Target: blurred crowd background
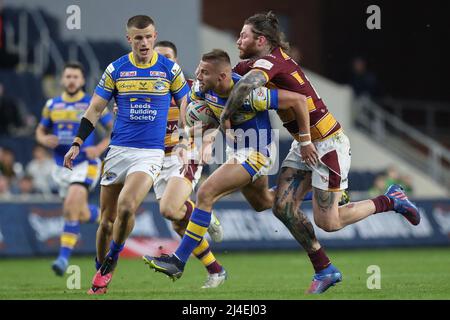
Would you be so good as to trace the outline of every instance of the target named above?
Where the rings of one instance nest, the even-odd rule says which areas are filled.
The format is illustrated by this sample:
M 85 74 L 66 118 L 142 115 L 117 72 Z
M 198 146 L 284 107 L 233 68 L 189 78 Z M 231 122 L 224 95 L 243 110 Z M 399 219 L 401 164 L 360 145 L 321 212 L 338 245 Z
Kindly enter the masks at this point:
M 129 16 L 140 13 L 151 15 L 156 21 L 160 41 L 166 39 L 175 42 L 179 49 L 179 59 L 187 77 L 192 77 L 201 53 L 216 47 L 228 50 L 234 62 L 238 61 L 235 41 L 245 19 L 256 12 L 272 10 L 277 14 L 288 41 L 291 45 L 290 55 L 304 68 L 326 103 L 344 126 L 352 143 L 353 160 L 349 183 L 349 191 L 358 197 L 381 194 L 390 183 L 400 183 L 415 197 L 448 197 L 450 185 L 450 92 L 445 78 L 449 71 L 448 50 L 441 43 L 450 36 L 444 15 L 432 5 L 425 8 L 381 2 L 381 30 L 369 30 L 366 25 L 368 2 L 360 1 L 344 5 L 339 2 L 305 0 L 274 3 L 267 0 L 242 2 L 235 0 L 225 2 L 198 0 L 157 2 L 153 1 L 77 1 L 81 19 L 80 29 L 70 30 L 67 26 L 69 1 L 40 0 L 36 1 L 4 0 L 0 3 L 0 199 L 11 199 L 35 196 L 56 197 L 57 191 L 51 176 L 53 163 L 51 151 L 35 143 L 34 131 L 40 119 L 40 114 L 46 100 L 60 94 L 59 75 L 63 63 L 70 60 L 78 60 L 86 67 L 88 76 L 85 90 L 91 94 L 103 70 L 110 62 L 128 52 L 123 25 Z M 281 133 L 280 158 L 289 150 L 290 142 L 288 135 Z

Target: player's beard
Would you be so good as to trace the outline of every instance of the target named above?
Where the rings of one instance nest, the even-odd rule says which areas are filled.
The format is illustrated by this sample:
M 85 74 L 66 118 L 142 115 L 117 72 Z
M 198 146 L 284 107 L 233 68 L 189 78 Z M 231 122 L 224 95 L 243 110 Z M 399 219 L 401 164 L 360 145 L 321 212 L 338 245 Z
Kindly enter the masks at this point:
M 74 96 L 79 93 L 82 89 L 81 85 L 80 87 L 75 88 L 73 91 L 69 91 L 69 90 L 66 86 L 65 91 L 69 96 Z
M 247 59 L 253 59 L 258 57 L 259 55 L 259 53 L 256 48 L 256 45 L 251 45 L 253 46 L 247 46 L 247 48 L 245 50 L 241 49 L 239 49 L 240 51 L 239 55 L 240 59 L 244 60 Z
M 207 92 L 212 89 L 213 86 L 209 85 L 205 83 L 202 84 L 204 85 L 199 87 L 201 93 L 203 93 L 203 94 Z

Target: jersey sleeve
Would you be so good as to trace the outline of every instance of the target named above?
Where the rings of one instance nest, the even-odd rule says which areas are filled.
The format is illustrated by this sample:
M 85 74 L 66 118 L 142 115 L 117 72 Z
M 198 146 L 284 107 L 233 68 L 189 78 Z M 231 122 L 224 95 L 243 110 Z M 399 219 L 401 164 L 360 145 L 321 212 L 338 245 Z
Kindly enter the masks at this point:
M 204 100 L 204 96 L 201 92 L 199 88 L 199 84 L 198 81 L 194 81 L 192 85 L 188 95 L 188 103 L 199 100 Z
M 278 110 L 278 91 L 273 89 L 269 89 L 265 87 L 260 87 L 252 90 L 249 96 L 250 104 L 253 110 L 257 112 L 268 110 Z
M 113 116 L 111 112 L 106 108 L 105 109 L 102 114 L 99 120 L 101 124 L 103 127 L 107 127 L 107 125 L 113 121 Z
M 175 100 L 179 100 L 185 96 L 189 91 L 189 87 L 186 81 L 183 73 L 180 67 L 177 63 L 174 63 L 171 69 L 172 79 L 170 90 Z
M 248 67 L 248 63 L 245 61 L 241 61 L 243 62 L 240 62 L 234 67 L 232 71 L 236 73 L 241 76 L 245 75 L 250 69 Z
M 278 73 L 279 73 L 281 67 L 279 63 L 277 63 L 276 59 L 269 56 L 265 56 L 265 57 L 259 59 L 254 62 L 251 66 L 251 70 L 259 70 L 263 72 L 266 78 L 267 83 L 268 82 Z
M 50 107 L 52 104 L 53 99 L 49 99 L 46 103 L 42 110 L 41 115 L 40 124 L 49 129 L 51 128 L 53 123 L 52 122 L 50 115 Z
M 107 68 L 103 74 L 95 90 L 95 93 L 104 99 L 109 101 L 112 97 L 115 89 L 116 87 L 115 85 L 114 72 L 115 69 L 112 63 L 107 67 Z

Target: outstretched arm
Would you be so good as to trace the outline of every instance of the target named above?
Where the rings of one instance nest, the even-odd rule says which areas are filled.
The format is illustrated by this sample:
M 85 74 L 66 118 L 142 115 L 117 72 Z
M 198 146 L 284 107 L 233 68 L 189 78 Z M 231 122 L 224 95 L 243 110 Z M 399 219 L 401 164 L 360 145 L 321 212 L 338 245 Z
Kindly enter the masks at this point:
M 229 126 L 229 121 L 234 112 L 242 105 L 245 99 L 253 89 L 263 86 L 267 83 L 267 79 L 263 71 L 259 70 L 252 70 L 242 77 L 234 86 L 223 111 L 220 118 L 220 125 L 223 132 L 225 132 L 228 128 L 226 122 Z

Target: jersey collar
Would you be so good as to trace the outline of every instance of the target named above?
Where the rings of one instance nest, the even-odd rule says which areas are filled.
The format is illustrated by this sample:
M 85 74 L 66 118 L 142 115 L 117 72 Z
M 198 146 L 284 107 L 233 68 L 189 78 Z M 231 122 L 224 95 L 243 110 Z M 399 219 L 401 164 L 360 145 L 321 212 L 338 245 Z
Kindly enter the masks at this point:
M 153 54 L 151 59 L 149 63 L 147 64 L 140 64 L 135 61 L 134 56 L 132 52 L 130 52 L 128 56 L 130 61 L 135 67 L 144 69 L 152 67 L 156 62 L 158 58 L 158 55 L 156 51 L 153 51 Z
M 62 100 L 66 102 L 75 102 L 81 100 L 85 95 L 84 91 L 80 90 L 78 93 L 73 96 L 68 95 L 66 92 L 63 92 L 61 96 Z

